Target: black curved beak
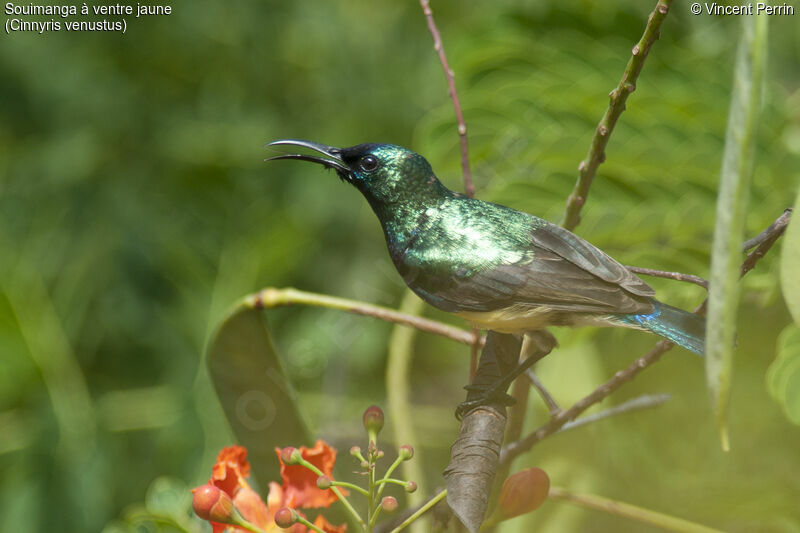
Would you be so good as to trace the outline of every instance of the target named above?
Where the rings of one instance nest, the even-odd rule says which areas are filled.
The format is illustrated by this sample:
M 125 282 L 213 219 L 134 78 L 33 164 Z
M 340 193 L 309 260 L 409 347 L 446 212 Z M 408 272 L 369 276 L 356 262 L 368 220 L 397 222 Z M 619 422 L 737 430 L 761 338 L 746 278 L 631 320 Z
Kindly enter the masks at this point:
M 351 171 L 343 162 L 340 149 L 309 141 L 293 139 L 282 139 L 267 144 L 265 147 L 280 146 L 293 146 L 310 149 L 326 156 L 322 157 L 300 154 L 286 154 L 275 156 L 265 159 L 265 161 L 269 161 L 285 159 L 309 161 L 320 164 L 327 168 L 331 168 L 337 171 L 343 178 L 349 175 Z

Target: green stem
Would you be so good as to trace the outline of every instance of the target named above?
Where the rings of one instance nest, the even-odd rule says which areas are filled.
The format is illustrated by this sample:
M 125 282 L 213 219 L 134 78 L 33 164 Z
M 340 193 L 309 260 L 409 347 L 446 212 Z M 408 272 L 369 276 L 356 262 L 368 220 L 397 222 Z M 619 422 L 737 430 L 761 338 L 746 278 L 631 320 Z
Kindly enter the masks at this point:
M 742 246 L 748 200 L 754 165 L 758 119 L 761 108 L 761 97 L 766 59 L 768 16 L 742 16 L 742 36 L 740 40 L 730 106 L 717 203 L 714 237 L 712 246 L 705 356 L 706 378 L 719 431 L 723 451 L 729 450 L 727 415 L 729 404 L 740 286 L 738 262 Z
M 240 303 L 248 308 L 261 309 L 290 305 L 303 305 L 329 308 L 372 317 L 387 321 L 412 327 L 424 331 L 449 338 L 470 346 L 475 342 L 472 332 L 439 322 L 404 313 L 388 308 L 359 301 L 302 291 L 292 288 L 274 288 L 270 287 L 245 297 Z
M 332 485 L 337 487 L 341 487 L 353 490 L 365 496 L 368 496 L 368 491 L 361 487 L 352 483 L 346 482 L 336 481 L 332 481 Z
M 306 526 L 308 529 L 312 529 L 318 533 L 325 533 L 325 531 L 298 514 L 298 518 L 297 522 L 302 524 Z
M 376 483 L 377 485 L 381 485 L 380 489 L 382 489 L 385 484 L 390 483 L 399 485 L 405 487 L 407 484 L 407 482 L 399 479 L 389 478 L 384 478 L 382 479 L 377 481 Z M 378 497 L 379 495 L 380 497 L 380 491 L 379 493 Z
M 605 159 L 605 149 L 618 119 L 624 110 L 627 98 L 636 88 L 636 83 L 652 44 L 658 39 L 660 27 L 669 10 L 672 0 L 659 0 L 649 19 L 640 41 L 633 47 L 632 54 L 618 86 L 609 94 L 610 104 L 595 131 L 588 154 L 580 164 L 578 170 L 578 179 L 573 191 L 568 198 L 564 216 L 561 226 L 573 231 L 580 221 L 580 212 L 587 199 L 592 182 L 599 166 Z
M 443 490 L 421 507 L 393 530 L 389 533 L 398 533 L 433 507 L 447 495 L 447 490 Z
M 549 494 L 550 499 L 560 500 L 576 504 L 580 506 L 601 511 L 640 522 L 656 526 L 666 530 L 682 533 L 723 533 L 719 530 L 711 528 L 689 521 L 636 506 L 594 495 L 584 494 L 574 494 L 563 488 L 551 486 Z
M 350 514 L 361 526 L 364 531 L 367 531 L 367 525 L 359 514 L 347 499 L 336 486 L 332 486 L 330 490 L 334 492 L 338 499 L 345 507 Z M 301 458 L 299 463 L 319 476 L 325 475 L 321 470 L 311 463 L 306 460 Z
M 416 449 L 419 447 L 412 418 L 413 409 L 409 400 L 409 379 L 410 369 L 413 359 L 413 347 L 416 334 L 416 330 L 395 325 L 390 337 L 386 373 L 386 385 L 388 409 L 392 416 L 389 417 L 395 437 L 395 442 L 409 445 Z M 419 485 L 416 492 L 408 494 L 407 501 L 410 507 L 423 504 L 423 495 L 427 493 L 425 485 L 425 475 L 421 461 L 406 461 L 403 467 L 404 477 L 415 481 Z M 409 290 L 407 290 L 400 305 L 400 310 L 405 313 L 414 314 L 421 313 L 425 304 Z M 389 468 L 384 477 L 389 477 L 397 466 L 396 462 Z M 381 493 L 379 488 L 379 498 Z
M 398 480 L 390 480 L 389 477 L 393 472 L 403 461 L 399 456 L 386 471 L 382 479 L 376 482 L 379 486 L 376 498 L 378 501 L 381 498 L 386 482 L 396 482 L 400 484 L 405 484 L 405 482 Z
M 368 476 L 369 480 L 368 503 L 368 509 L 367 520 L 370 530 L 374 524 L 379 510 L 375 508 L 375 452 L 368 452 L 369 460 L 369 469 Z M 375 446 L 377 446 L 377 442 L 371 441 L 370 445 L 374 442 Z

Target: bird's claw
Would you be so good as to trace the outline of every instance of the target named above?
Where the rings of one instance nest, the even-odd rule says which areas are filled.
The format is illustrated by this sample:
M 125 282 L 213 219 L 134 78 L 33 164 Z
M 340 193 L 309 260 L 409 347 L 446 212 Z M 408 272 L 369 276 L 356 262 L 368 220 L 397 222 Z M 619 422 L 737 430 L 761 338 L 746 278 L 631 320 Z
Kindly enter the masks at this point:
M 498 390 L 494 387 L 487 388 L 483 386 L 468 385 L 464 387 L 469 393 L 476 393 L 474 397 L 463 402 L 458 405 L 455 411 L 455 416 L 457 420 L 461 421 L 466 414 L 479 407 L 495 404 L 499 404 L 506 408 L 516 404 L 516 400 L 510 395 L 501 390 Z

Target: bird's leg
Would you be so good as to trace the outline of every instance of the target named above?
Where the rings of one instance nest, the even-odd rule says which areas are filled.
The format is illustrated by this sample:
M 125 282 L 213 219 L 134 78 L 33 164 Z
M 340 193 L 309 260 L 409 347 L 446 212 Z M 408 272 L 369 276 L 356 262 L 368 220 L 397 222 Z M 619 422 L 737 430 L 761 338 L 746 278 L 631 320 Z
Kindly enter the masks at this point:
M 514 399 L 505 392 L 515 379 L 552 350 L 556 344 L 555 338 L 548 332 L 542 330 L 528 333 L 527 344 L 531 345 L 530 356 L 519 362 L 521 340 L 518 336 L 490 331 L 486 343 L 474 382 L 464 388 L 468 391 L 466 402 L 461 403 L 456 410 L 456 418 L 461 419 L 466 413 L 479 406 L 495 403 L 504 406 L 513 405 Z

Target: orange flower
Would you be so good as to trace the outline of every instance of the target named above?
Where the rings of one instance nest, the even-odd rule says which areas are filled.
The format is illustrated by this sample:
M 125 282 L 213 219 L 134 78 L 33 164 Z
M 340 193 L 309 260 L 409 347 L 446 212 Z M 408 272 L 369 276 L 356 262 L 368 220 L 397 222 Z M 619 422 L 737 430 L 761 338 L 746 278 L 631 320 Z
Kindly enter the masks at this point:
M 318 475 L 302 465 L 286 465 L 281 457 L 281 448 L 276 448 L 275 450 L 280 462 L 280 469 L 283 487 L 288 500 L 293 501 L 296 506 L 306 508 L 328 507 L 339 498 L 330 490 L 322 490 L 317 487 L 316 482 Z M 313 448 L 302 446 L 298 448 L 303 458 L 318 468 L 327 477 L 333 479 L 332 472 L 336 459 L 337 451 L 322 440 L 317 440 Z M 340 489 L 345 496 L 346 491 Z
M 305 485 L 305 477 L 298 474 L 285 476 L 283 471 L 285 466 L 281 465 L 283 486 L 273 482 L 269 483 L 269 490 L 266 504 L 262 499 L 250 486 L 245 479 L 250 474 L 250 465 L 246 459 L 247 451 L 244 447 L 234 445 L 222 449 L 213 468 L 209 484 L 219 489 L 231 498 L 234 506 L 246 520 L 268 533 L 283 531 L 294 533 L 307 533 L 307 528 L 299 523 L 287 530 L 283 530 L 274 523 L 274 515 L 282 507 L 312 507 L 328 506 L 338 498 L 334 496 L 327 504 L 320 504 L 323 500 L 318 495 L 310 494 Z M 304 447 L 299 448 L 303 456 L 317 466 L 325 465 L 325 472 L 331 473 L 337 452 L 322 441 L 318 441 L 313 450 L 319 451 L 306 456 L 308 449 Z M 334 527 L 320 514 L 313 523 L 328 533 L 346 533 L 346 524 Z M 214 533 L 239 533 L 247 530 L 232 525 L 210 521 Z M 310 474 L 315 481 L 316 476 L 305 468 L 298 466 L 293 468 L 299 468 Z M 196 497 L 205 495 L 208 490 L 194 492 Z M 291 483 L 300 483 L 296 487 Z M 326 492 L 316 489 L 318 493 Z M 307 505 L 310 501 L 315 505 Z

